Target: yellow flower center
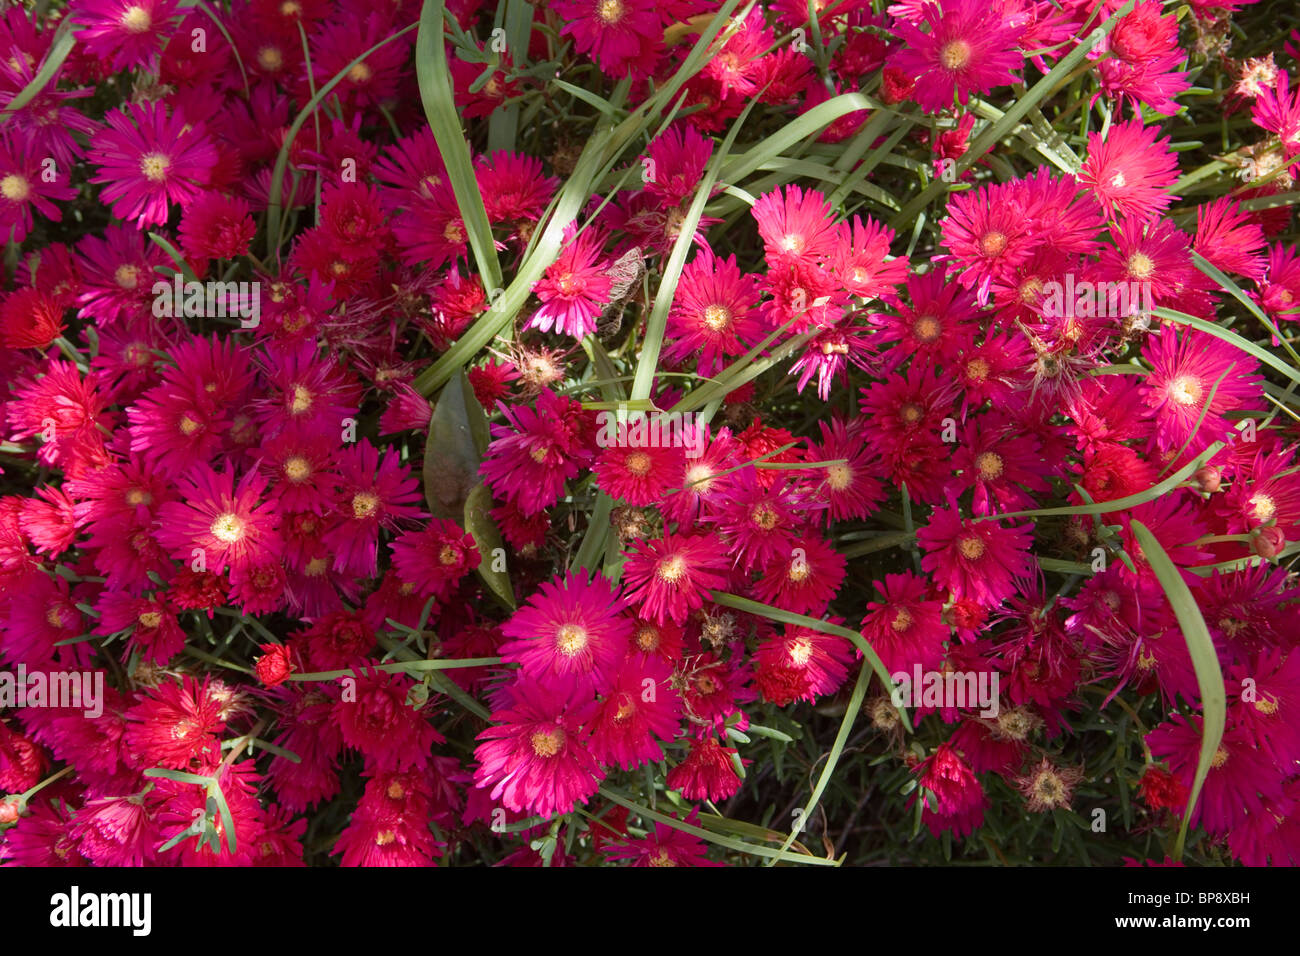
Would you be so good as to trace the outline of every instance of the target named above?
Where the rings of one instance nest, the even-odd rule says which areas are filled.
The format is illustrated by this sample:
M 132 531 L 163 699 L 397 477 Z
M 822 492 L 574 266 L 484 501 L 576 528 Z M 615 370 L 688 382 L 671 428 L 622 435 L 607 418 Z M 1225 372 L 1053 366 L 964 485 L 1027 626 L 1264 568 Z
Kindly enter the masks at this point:
M 975 463 L 981 478 L 987 481 L 995 479 L 1003 473 L 1004 463 L 1001 456 L 993 452 L 984 452 L 977 456 Z
M 120 18 L 119 23 L 129 32 L 138 34 L 148 31 L 152 24 L 151 16 L 146 10 L 139 6 L 129 6 Z
M 363 62 L 355 65 L 348 71 L 347 77 L 350 82 L 358 85 L 368 83 L 373 77 L 373 70 Z
M 290 407 L 291 412 L 296 415 L 302 414 L 312 406 L 313 400 L 312 393 L 305 387 L 297 384 L 293 389 Z
M 918 318 L 913 325 L 913 335 L 921 342 L 931 342 L 939 338 L 943 327 L 935 316 L 925 315 Z
M 565 742 L 565 734 L 561 728 L 557 727 L 553 729 L 535 731 L 531 736 L 530 741 L 534 754 L 539 757 L 548 758 L 557 755 L 563 747 Z
M 614 25 L 623 19 L 625 11 L 624 4 L 619 0 L 600 0 L 597 5 L 597 14 L 606 25 Z
M 799 638 L 792 642 L 788 651 L 790 660 L 797 666 L 802 667 L 806 665 L 811 657 L 813 652 L 812 642 L 805 638 Z
M 724 329 L 730 324 L 733 318 L 732 312 L 725 306 L 717 304 L 707 306 L 703 313 L 703 322 L 710 329 L 716 332 Z
M 165 180 L 171 163 L 168 157 L 160 153 L 150 153 L 141 158 L 140 164 L 141 172 L 149 181 L 157 183 Z
M 31 191 L 28 181 L 23 177 L 17 174 L 10 174 L 0 179 L 0 193 L 4 198 L 13 202 L 24 202 L 29 196 Z
M 282 469 L 285 476 L 295 483 L 303 481 L 311 475 L 312 471 L 310 464 L 307 459 L 301 456 L 294 456 L 285 461 Z
M 1135 278 L 1147 279 L 1155 272 L 1155 265 L 1151 258 L 1142 252 L 1135 252 L 1129 258 L 1127 264 L 1129 274 Z
M 122 265 L 115 270 L 114 278 L 119 287 L 125 290 L 133 290 L 138 286 L 140 272 L 139 268 L 133 265 Z
M 686 571 L 686 563 L 682 555 L 674 555 L 659 562 L 655 572 L 658 578 L 670 584 L 674 584 L 681 580 Z
M 847 464 L 837 464 L 828 467 L 826 482 L 829 488 L 836 491 L 843 491 L 851 485 L 853 480 L 853 473 Z
M 257 54 L 257 60 L 260 67 L 267 72 L 277 72 L 283 68 L 283 56 L 280 50 L 274 46 L 268 46 L 260 49 Z
M 156 611 L 147 611 L 138 615 L 138 621 L 144 627 L 150 629 L 156 628 L 162 623 L 162 614 Z
M 589 637 L 585 629 L 575 624 L 566 624 L 559 629 L 556 635 L 556 645 L 559 651 L 566 656 L 571 657 L 581 652 L 589 644 Z
M 968 64 L 971 58 L 971 47 L 965 40 L 954 40 L 944 45 L 939 52 L 939 62 L 943 68 L 952 71 L 960 70 Z
M 355 518 L 362 519 L 372 517 L 377 511 L 379 503 L 379 497 L 371 492 L 357 492 L 352 499 L 352 508 Z
M 958 544 L 958 548 L 962 556 L 969 560 L 976 560 L 984 555 L 986 548 L 984 543 L 978 536 L 967 536 L 959 540 Z

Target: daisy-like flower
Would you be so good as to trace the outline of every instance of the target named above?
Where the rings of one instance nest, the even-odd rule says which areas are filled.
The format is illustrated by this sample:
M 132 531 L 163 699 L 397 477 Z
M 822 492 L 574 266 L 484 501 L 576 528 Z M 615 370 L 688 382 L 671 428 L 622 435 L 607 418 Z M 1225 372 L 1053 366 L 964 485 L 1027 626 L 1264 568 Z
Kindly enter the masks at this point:
M 577 236 L 575 226 L 570 225 L 563 236 L 564 247 L 556 261 L 546 271 L 545 276 L 534 285 L 533 290 L 543 303 L 532 316 L 529 326 L 549 332 L 553 325 L 556 332 L 581 339 L 596 330 L 597 320 L 605 306 L 609 303 L 612 281 L 607 272 L 609 265 L 602 252 L 604 237 L 592 226 Z
M 631 769 L 663 758 L 663 751 L 659 741 L 672 742 L 679 732 L 682 710 L 682 701 L 671 685 L 672 667 L 659 655 L 634 654 L 628 657 L 591 723 L 590 752 L 601 764 Z
M 548 818 L 568 812 L 594 794 L 605 775 L 586 748 L 582 724 L 590 718 L 596 706 L 587 693 L 573 686 L 567 692 L 528 681 L 517 681 L 509 687 L 509 702 L 490 716 L 494 724 L 479 734 L 475 757 L 479 764 L 473 776 L 476 788 L 492 788 L 489 796 L 509 809 Z
M 702 607 L 709 590 L 727 588 L 729 559 L 711 535 L 674 535 L 666 532 L 661 539 L 642 543 L 639 549 L 626 553 L 625 573 L 628 589 L 624 598 L 640 617 L 662 624 L 669 620 L 682 625 L 693 610 Z
M 766 700 L 778 706 L 786 706 L 799 700 L 814 701 L 819 697 L 834 693 L 844 682 L 848 674 L 848 667 L 854 658 L 854 646 L 843 637 L 805 628 L 786 625 L 782 636 L 769 638 L 761 642 L 753 658 L 755 665 L 754 680 L 756 686 Z
M 894 237 L 894 231 L 868 217 L 864 220 L 856 214 L 851 221 L 839 224 L 839 241 L 835 249 L 833 270 L 848 291 L 865 300 L 874 299 L 893 292 L 896 286 L 907 278 L 908 263 L 905 257 L 888 259 L 889 249 Z
M 1242 726 L 1229 726 L 1225 730 L 1217 750 L 1210 761 L 1210 767 L 1190 820 L 1192 826 L 1201 825 L 1212 834 L 1219 835 L 1264 811 L 1263 801 L 1279 799 L 1282 795 L 1283 774 L 1274 762 L 1258 748 L 1251 734 Z M 1177 714 L 1150 732 L 1145 737 L 1155 760 L 1167 763 L 1172 774 L 1186 791 L 1191 789 L 1198 761 L 1203 733 L 1201 718 Z
M 502 631 L 510 640 L 500 646 L 500 655 L 505 662 L 520 664 L 526 677 L 558 692 L 570 687 L 581 688 L 585 693 L 603 692 L 610 687 L 625 656 L 633 624 L 621 614 L 628 606 L 610 582 L 598 573 L 590 582 L 584 571 L 573 571 L 544 584 L 502 627 Z
M 936 670 L 944 655 L 944 642 L 949 638 L 949 628 L 942 620 L 943 603 L 931 594 L 926 584 L 910 570 L 898 574 L 887 574 L 875 584 L 881 595 L 881 601 L 868 603 L 863 620 L 862 634 L 890 672 L 909 671 L 916 663 L 926 670 Z
M 663 28 L 655 8 L 629 0 L 554 0 L 550 5 L 562 24 L 561 34 L 573 37 L 577 52 L 589 54 L 604 73 L 612 77 L 643 76 L 650 72 L 663 46 Z
M 950 744 L 946 742 L 938 747 L 934 754 L 919 764 L 913 771 L 918 776 L 918 788 L 909 799 L 908 808 L 914 805 L 918 797 L 923 800 L 922 818 L 936 839 L 945 831 L 951 831 L 955 838 L 963 837 L 982 824 L 985 808 L 989 806 L 989 801 L 970 767 Z
M 665 206 L 675 207 L 696 193 L 712 153 L 713 144 L 692 125 L 676 123 L 652 140 L 645 152 L 651 165 L 645 166 L 647 173 L 644 191 L 662 201 Z
M 730 536 L 736 563 L 746 571 L 787 558 L 798 544 L 798 532 L 806 517 L 806 512 L 815 509 L 803 489 L 788 481 L 774 481 L 765 487 L 754 467 L 747 467 L 724 477 L 724 490 L 714 507 L 712 516 L 721 531 Z
M 1170 137 L 1161 137 L 1157 125 L 1144 126 L 1139 119 L 1113 125 L 1104 137 L 1098 132 L 1090 133 L 1088 152 L 1078 174 L 1080 181 L 1092 189 L 1103 205 L 1117 215 L 1142 221 L 1153 220 L 1163 213 L 1176 197 L 1168 190 L 1178 178 L 1178 157 L 1169 149 Z
M 445 741 L 420 710 L 408 704 L 408 696 L 416 682 L 403 674 L 389 674 L 377 671 L 358 678 L 354 695 L 341 696 L 335 703 L 331 715 L 345 744 L 361 751 L 365 756 L 368 769 L 399 772 L 426 767 L 430 764 L 432 746 Z
M 176 483 L 182 500 L 165 502 L 158 509 L 156 538 L 172 556 L 197 570 L 207 570 L 218 574 L 228 567 L 247 569 L 262 559 L 278 559 L 281 543 L 277 529 L 279 517 L 271 503 L 258 504 L 266 485 L 266 479 L 255 471 L 245 474 L 236 485 L 232 471 L 217 472 L 205 465 L 198 465 Z
M 177 12 L 178 0 L 81 0 L 75 7 L 76 21 L 84 26 L 78 34 L 78 43 L 84 45 L 88 53 L 109 62 L 114 72 L 149 66 L 173 27 L 172 21 Z
M 1264 276 L 1264 250 L 1267 244 L 1263 229 L 1228 195 L 1197 206 L 1197 228 L 1193 248 L 1215 266 L 1225 272 L 1243 275 L 1258 283 Z
M 1254 103 L 1252 111 L 1252 119 L 1260 128 L 1277 135 L 1288 158 L 1300 153 L 1300 87 L 1290 90 L 1290 78 L 1285 69 L 1277 72 L 1276 87 L 1264 89 Z
M 751 209 L 770 264 L 784 263 L 811 266 L 834 256 L 838 248 L 838 231 L 834 222 L 829 202 L 823 194 L 815 190 L 804 190 L 796 185 L 776 189 L 759 197 Z
M 1261 407 L 1261 381 L 1257 361 L 1227 342 L 1194 329 L 1177 330 L 1166 325 L 1159 335 L 1149 336 L 1143 348 L 1143 357 L 1152 367 L 1151 373 L 1143 379 L 1140 389 L 1144 402 L 1155 411 L 1155 438 L 1159 449 L 1174 452 L 1187 443 L 1187 451 L 1195 455 L 1215 441 L 1229 437 L 1234 430 L 1225 413 L 1232 410 Z
M 62 221 L 61 211 L 51 200 L 67 201 L 76 197 L 76 191 L 66 175 L 60 175 L 56 165 L 53 177 L 47 175 L 48 171 L 25 138 L 2 135 L 0 139 L 0 233 L 21 244 L 33 227 L 33 210 L 45 219 L 56 222 Z
M 818 616 L 824 613 L 831 599 L 836 595 L 845 577 L 846 558 L 821 536 L 811 535 L 802 536 L 788 559 L 782 559 L 767 567 L 763 577 L 752 586 L 755 597 L 762 602 L 796 613 Z
M 524 518 L 541 513 L 563 495 L 565 482 L 577 476 L 593 457 L 589 442 L 590 415 L 573 399 L 543 389 L 538 396 L 535 409 L 522 405 L 500 406 L 507 423 L 491 426 L 492 439 L 479 471 L 496 496 L 516 506 Z
M 128 723 L 124 741 L 128 764 L 141 768 L 159 766 L 181 770 L 201 770 L 214 768 L 220 761 L 220 733 L 226 726 L 222 696 L 230 690 L 206 678 L 202 683 L 191 676 L 177 681 L 166 681 L 151 689 L 125 713 Z
M 1074 789 L 1085 777 L 1082 768 L 1057 766 L 1044 756 L 1037 765 L 1030 767 L 1026 773 L 1015 778 L 1015 784 L 1025 798 L 1027 809 L 1031 812 L 1047 812 L 1058 808 L 1069 809 Z
M 838 417 L 830 422 L 818 422 L 822 437 L 821 444 L 811 444 L 807 456 L 809 461 L 827 461 L 835 463 L 817 469 L 816 475 L 821 480 L 815 487 L 814 496 L 827 504 L 823 514 L 828 520 L 839 521 L 864 518 L 884 500 L 884 489 L 877 477 L 871 453 L 867 448 L 858 418 L 848 422 Z
M 453 521 L 434 518 L 424 531 L 403 533 L 392 543 L 393 563 L 403 580 L 414 584 L 420 593 L 441 598 L 449 594 L 457 582 L 480 564 L 481 555 L 472 535 L 465 532 Z
M 234 259 L 247 253 L 256 230 L 249 204 L 241 198 L 214 192 L 205 192 L 194 202 L 186 205 L 179 229 L 182 248 L 188 257 L 197 262 L 209 259 Z
M 1007 525 L 991 520 L 981 521 L 962 518 L 955 502 L 950 497 L 949 507 L 936 509 L 927 525 L 917 531 L 917 541 L 925 552 L 921 566 L 957 598 L 968 598 L 986 606 L 996 606 L 1016 592 L 1015 579 L 1025 577 L 1031 572 L 1033 561 L 1030 551 L 1033 524 Z
M 956 279 L 967 288 L 975 289 L 981 305 L 988 302 L 992 281 L 1006 279 L 1027 260 L 1040 240 L 1029 232 L 1023 208 L 1011 199 L 1015 193 L 1014 184 L 989 184 L 970 191 L 956 194 L 948 202 L 948 216 L 943 223 L 943 242 L 951 251 L 951 256 L 961 267 Z
M 22 288 L 7 296 L 0 303 L 0 341 L 10 349 L 31 348 L 42 350 L 47 349 L 64 330 L 63 315 L 64 309 L 62 304 L 36 288 Z
M 930 27 L 926 33 L 905 19 L 896 21 L 894 27 L 903 42 L 890 59 L 890 65 L 917 79 L 913 97 L 927 113 L 935 113 L 953 106 L 954 97 L 965 106 L 972 92 L 983 94 L 1018 80 L 1014 73 L 1023 63 L 1023 57 L 1015 45 L 1024 28 L 1022 22 L 1005 19 L 1001 6 L 991 6 L 979 0 L 952 0 L 941 7 L 932 3 L 923 4 L 923 20 Z
M 1044 461 L 1039 443 L 1030 435 L 1018 434 L 1015 425 L 994 412 L 968 420 L 954 454 L 953 463 L 963 474 L 950 486 L 953 490 L 973 486 L 972 512 L 976 515 L 1033 508 L 1035 500 L 1028 492 L 1044 493 L 1050 490 L 1045 478 L 1051 468 Z
M 728 358 L 743 355 L 763 338 L 764 332 L 757 308 L 760 296 L 757 277 L 740 271 L 734 255 L 723 259 L 706 250 L 686 265 L 679 280 L 667 321 L 666 340 L 663 355 L 666 361 L 676 363 L 697 357 L 697 370 L 701 376 L 713 376 L 726 366 Z
M 377 569 L 378 538 L 380 526 L 395 531 L 399 521 L 426 517 L 420 506 L 419 482 L 400 461 L 396 449 L 388 448 L 381 460 L 379 451 L 365 439 L 347 447 L 339 456 L 340 494 L 336 514 L 342 519 L 325 534 L 322 542 L 335 554 L 334 569 L 340 572 L 372 577 Z
M 678 790 L 687 800 L 724 800 L 735 794 L 740 788 L 742 782 L 731 760 L 739 752 L 734 748 L 723 747 L 710 732 L 705 737 L 692 741 L 688 756 L 668 773 L 666 783 L 669 789 Z
M 217 153 L 203 128 L 189 124 L 178 112 L 168 116 L 168 109 L 157 101 L 141 104 L 130 104 L 125 112 L 116 112 L 107 117 L 108 129 L 93 139 L 88 159 L 101 168 L 91 182 L 107 184 L 101 196 L 118 218 L 135 221 L 139 227 L 167 222 L 170 203 L 187 205 L 199 197 L 217 161 Z
M 685 455 L 681 447 L 661 447 L 658 441 L 644 441 L 644 427 L 637 433 L 637 423 L 618 423 L 614 437 L 602 432 L 600 439 L 605 445 L 595 459 L 592 466 L 597 486 L 612 497 L 634 507 L 642 507 L 658 503 L 680 473 Z M 611 443 L 607 442 L 610 436 L 616 439 Z
M 706 857 L 707 845 L 704 841 L 670 825 L 656 822 L 653 831 L 642 839 L 608 845 L 602 848 L 607 859 L 629 861 L 627 865 L 631 867 L 719 867 L 728 864 L 711 861 Z M 694 809 L 684 822 L 698 827 L 698 809 Z
M 494 223 L 510 223 L 518 221 L 536 222 L 545 210 L 558 186 L 558 180 L 544 175 L 542 162 L 534 157 L 506 151 L 499 151 L 487 156 L 481 157 L 475 167 L 476 180 L 484 200 L 488 219 Z

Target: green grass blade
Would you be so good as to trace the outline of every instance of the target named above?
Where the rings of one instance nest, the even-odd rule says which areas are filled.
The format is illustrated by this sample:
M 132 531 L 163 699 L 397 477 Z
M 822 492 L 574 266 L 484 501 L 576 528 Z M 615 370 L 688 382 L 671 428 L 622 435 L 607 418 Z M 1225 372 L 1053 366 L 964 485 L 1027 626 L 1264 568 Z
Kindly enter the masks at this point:
M 1226 713 L 1226 694 L 1223 676 L 1215 649 L 1203 617 L 1186 583 L 1156 537 L 1139 521 L 1133 520 L 1132 527 L 1143 554 L 1163 589 L 1174 611 L 1194 666 L 1203 711 L 1201 747 L 1194 779 L 1172 855 L 1175 861 L 1181 861 L 1190 819 L 1224 732 Z

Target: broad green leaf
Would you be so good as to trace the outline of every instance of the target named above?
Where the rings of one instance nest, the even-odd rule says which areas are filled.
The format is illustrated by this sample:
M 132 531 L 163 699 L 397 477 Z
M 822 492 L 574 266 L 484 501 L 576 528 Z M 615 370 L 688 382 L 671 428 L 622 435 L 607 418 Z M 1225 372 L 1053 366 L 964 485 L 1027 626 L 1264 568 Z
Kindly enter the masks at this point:
M 426 500 L 432 514 L 438 518 L 459 520 L 463 518 L 469 495 L 480 482 L 478 474 L 482 454 L 487 445 L 488 429 L 486 417 L 465 374 L 461 373 L 443 387 L 432 414 L 424 456 L 423 474 Z
M 508 570 L 494 570 L 495 552 L 504 551 L 499 528 L 489 515 L 492 505 L 492 497 L 486 486 L 481 483 L 473 488 L 467 497 L 464 508 L 464 529 L 473 536 L 479 550 L 480 560 L 477 570 L 479 576 L 493 593 L 512 609 L 517 607 Z

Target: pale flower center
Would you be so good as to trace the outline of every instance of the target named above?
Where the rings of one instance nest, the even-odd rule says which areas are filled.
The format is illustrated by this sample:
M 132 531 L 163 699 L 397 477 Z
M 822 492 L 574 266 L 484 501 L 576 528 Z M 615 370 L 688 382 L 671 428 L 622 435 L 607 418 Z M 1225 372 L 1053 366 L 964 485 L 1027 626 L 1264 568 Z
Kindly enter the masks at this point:
M 838 492 L 844 490 L 852 484 L 853 472 L 846 464 L 831 465 L 827 470 L 827 487 Z
M 934 316 L 925 315 L 918 318 L 913 326 L 913 334 L 921 342 L 932 342 L 940 336 L 942 326 Z
M 257 57 L 259 65 L 262 69 L 268 72 L 276 72 L 283 68 L 283 56 L 280 50 L 276 47 L 272 46 L 267 46 L 258 51 Z
M 605 24 L 612 25 L 623 19 L 625 11 L 624 4 L 619 0 L 600 0 L 597 5 L 597 12 L 599 17 Z
M 730 310 L 724 306 L 717 304 L 712 304 L 705 309 L 703 315 L 703 322 L 710 329 L 716 332 L 726 328 L 732 320 L 733 316 Z
M 31 191 L 27 179 L 17 174 L 9 174 L 0 180 L 0 193 L 4 198 L 13 202 L 24 202 L 29 196 Z
M 369 518 L 376 513 L 379 503 L 378 496 L 370 492 L 357 492 L 352 499 L 352 508 L 355 517 L 359 519 Z
M 669 583 L 676 583 L 682 578 L 686 571 L 686 563 L 682 555 L 674 555 L 659 562 L 655 574 L 662 580 Z
M 139 274 L 140 270 L 134 265 L 127 264 L 120 266 L 115 270 L 114 278 L 117 284 L 122 288 L 126 290 L 132 290 L 137 287 L 139 280 Z
M 954 40 L 944 45 L 939 52 L 939 60 L 942 67 L 948 70 L 959 70 L 963 68 L 969 63 L 972 51 L 969 43 L 963 40 Z
M 537 731 L 532 734 L 530 740 L 534 754 L 539 757 L 548 758 L 557 755 L 563 747 L 565 740 L 564 730 L 557 728 Z
M 802 667 L 806 665 L 811 657 L 813 652 L 813 648 L 811 642 L 805 638 L 800 638 L 791 643 L 789 650 L 789 656 L 791 661 L 797 666 Z
M 589 638 L 585 629 L 575 624 L 566 624 L 559 629 L 556 636 L 556 647 L 565 655 L 571 657 L 582 651 L 588 644 Z
M 1131 276 L 1141 279 L 1149 278 L 1153 273 L 1155 269 L 1154 263 L 1150 257 L 1141 252 L 1135 252 L 1129 258 L 1127 264 L 1128 271 Z
M 158 628 L 162 621 L 162 614 L 156 611 L 147 611 L 138 615 L 138 620 L 141 625 L 148 629 Z
M 301 456 L 294 456 L 285 461 L 283 468 L 283 472 L 291 481 L 300 482 L 307 478 L 311 473 L 312 470 L 308 460 Z
M 984 542 L 978 537 L 974 536 L 968 536 L 959 540 L 958 544 L 958 548 L 962 556 L 968 560 L 975 560 L 983 556 L 986 550 Z
M 152 24 L 151 16 L 146 10 L 139 6 L 130 6 L 122 15 L 119 22 L 126 30 L 132 33 L 142 33 L 148 31 Z
M 1260 521 L 1267 521 L 1276 515 L 1276 503 L 1272 497 L 1263 493 L 1256 493 L 1249 500 L 1254 517 Z
M 302 385 L 298 385 L 293 388 L 290 410 L 295 415 L 301 414 L 310 408 L 312 404 L 312 393 Z
M 1203 392 L 1201 384 L 1194 376 L 1188 375 L 1176 377 L 1171 383 L 1168 390 L 1168 394 L 1171 400 L 1181 405 L 1189 406 L 1198 403 Z
M 170 164 L 168 157 L 160 153 L 150 153 L 141 158 L 140 164 L 141 172 L 149 181 L 157 183 L 165 180 Z
M 363 84 L 369 82 L 373 76 L 373 71 L 366 63 L 358 63 L 349 70 L 347 76 L 350 81 L 355 84 Z
M 213 521 L 210 527 L 211 534 L 219 540 L 228 544 L 238 542 L 244 535 L 245 531 L 244 522 L 234 513 L 228 512 L 220 515 Z
M 993 452 L 985 452 L 976 457 L 975 463 L 981 478 L 985 480 L 993 480 L 1002 474 L 1004 465 L 1002 457 Z

